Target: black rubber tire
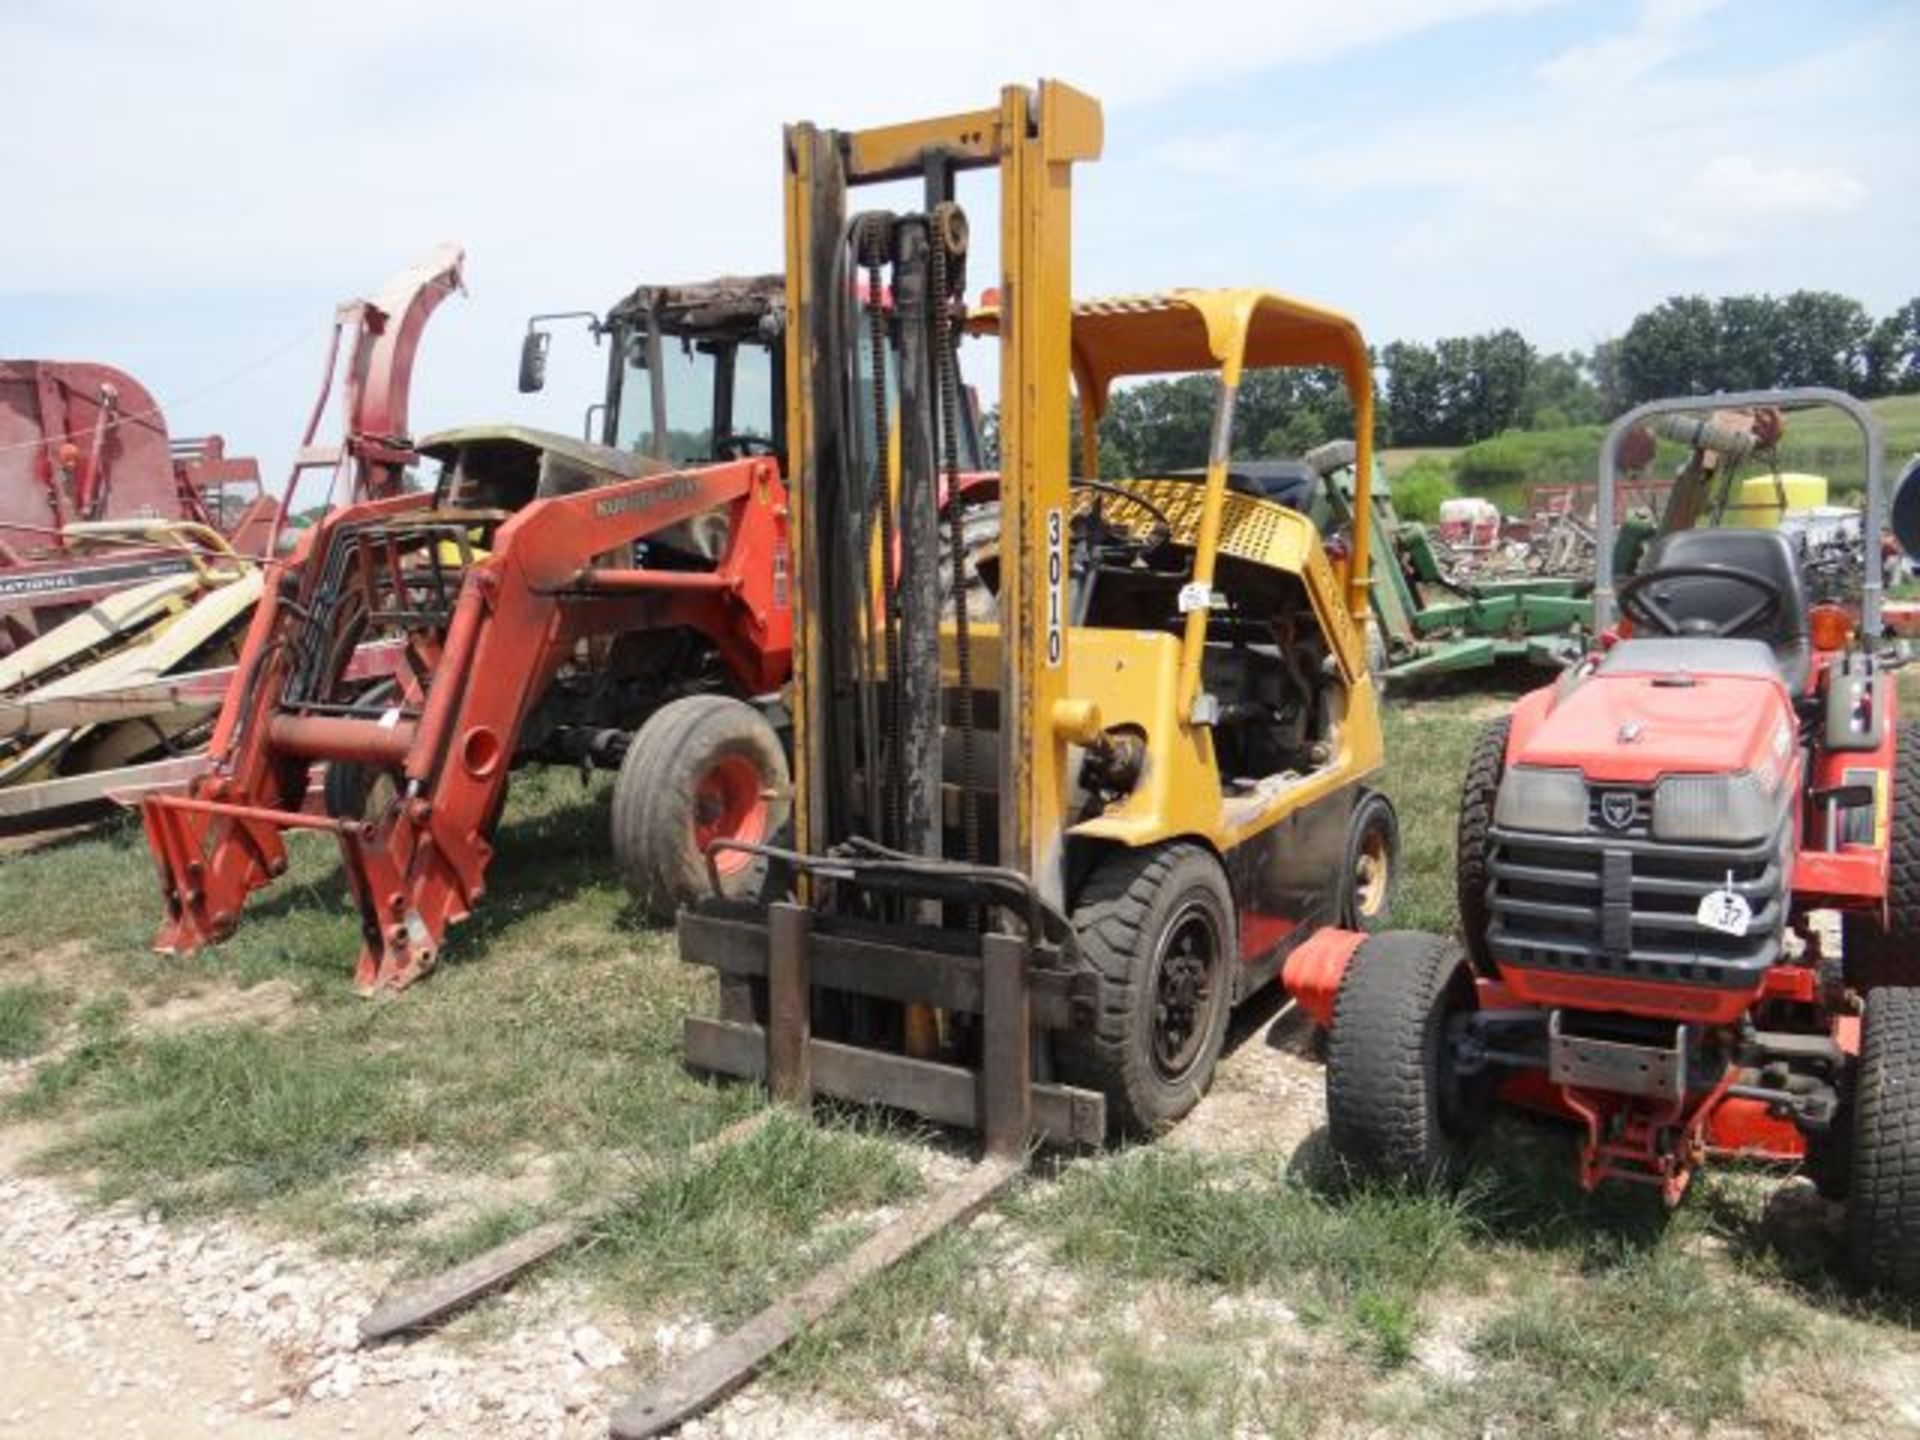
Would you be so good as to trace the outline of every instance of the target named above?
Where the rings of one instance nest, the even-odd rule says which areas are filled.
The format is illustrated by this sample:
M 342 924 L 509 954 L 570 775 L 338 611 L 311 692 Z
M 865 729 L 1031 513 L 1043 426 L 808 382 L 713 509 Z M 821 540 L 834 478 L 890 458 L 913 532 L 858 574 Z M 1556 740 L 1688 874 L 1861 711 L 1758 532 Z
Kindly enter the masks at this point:
M 1867 915 L 1847 915 L 1843 926 L 1843 959 L 1847 983 L 1863 993 L 1885 985 L 1920 985 L 1920 734 L 1913 726 L 1896 723 L 1895 755 L 1891 779 L 1887 921 L 1884 927 Z
M 611 829 L 616 868 L 636 901 L 658 920 L 670 921 L 681 905 L 714 895 L 709 866 L 694 840 L 700 781 L 714 765 L 736 756 L 757 768 L 766 811 L 759 838 L 770 841 L 785 825 L 791 802 L 788 760 L 776 730 L 757 709 L 739 700 L 719 695 L 697 695 L 669 702 L 649 717 L 631 741 L 616 779 L 611 808 Z M 766 875 L 767 862 L 756 857 L 722 878 L 722 892 L 729 898 L 757 898 Z
M 1062 1032 L 1055 1045 L 1057 1072 L 1066 1083 L 1102 1092 L 1106 1096 L 1109 1130 L 1116 1138 L 1152 1136 L 1178 1121 L 1197 1104 L 1209 1087 L 1224 1042 L 1238 952 L 1231 889 L 1218 860 L 1207 850 L 1189 843 L 1171 843 L 1140 850 L 1116 850 L 1100 858 L 1082 886 L 1072 916 L 1080 948 L 1102 977 L 1101 1008 L 1094 1028 Z M 1214 952 L 1194 1054 L 1171 1074 L 1154 1057 L 1155 977 L 1160 946 L 1192 916 L 1212 930 Z
M 1851 1191 L 1846 1214 L 1846 1241 L 1849 1269 L 1866 1286 L 1902 1296 L 1920 1295 L 1920 989 L 1888 986 L 1867 996 L 1862 1045 L 1855 1079 Z
M 326 814 L 331 818 L 363 821 L 378 818 L 371 812 L 376 786 L 384 777 L 378 769 L 361 763 L 333 761 L 326 765 L 322 783 L 323 799 Z
M 1504 772 L 1511 724 L 1510 717 L 1504 716 L 1485 723 L 1475 741 L 1464 776 L 1456 833 L 1456 901 L 1465 952 L 1475 972 L 1490 978 L 1497 973 L 1487 942 L 1490 919 L 1487 900 L 1492 825 L 1497 794 Z
M 392 779 L 397 789 L 401 775 L 397 768 L 383 772 L 382 768 L 355 762 L 330 761 L 326 764 L 322 780 L 322 796 L 325 812 L 330 818 L 365 821 L 379 818 L 370 812 L 377 785 L 384 778 Z M 355 702 L 351 713 L 358 718 L 376 718 L 392 704 L 397 689 L 391 680 L 375 684 Z
M 1450 939 L 1418 932 L 1396 931 L 1369 937 L 1355 952 L 1337 994 L 1327 1045 L 1327 1100 L 1330 1148 L 1352 1173 L 1364 1179 L 1422 1184 L 1456 1179 L 1464 1168 L 1478 1119 L 1448 1102 L 1442 1042 L 1447 1015 L 1474 1004 L 1471 976 L 1465 957 Z
M 1386 796 L 1376 791 L 1364 791 L 1349 821 L 1341 880 L 1339 923 L 1346 928 L 1378 933 L 1391 928 L 1393 903 L 1398 890 L 1401 865 L 1400 837 L 1396 813 Z M 1364 846 L 1376 835 L 1384 841 L 1387 875 L 1383 894 L 1376 907 L 1362 914 L 1359 870 Z

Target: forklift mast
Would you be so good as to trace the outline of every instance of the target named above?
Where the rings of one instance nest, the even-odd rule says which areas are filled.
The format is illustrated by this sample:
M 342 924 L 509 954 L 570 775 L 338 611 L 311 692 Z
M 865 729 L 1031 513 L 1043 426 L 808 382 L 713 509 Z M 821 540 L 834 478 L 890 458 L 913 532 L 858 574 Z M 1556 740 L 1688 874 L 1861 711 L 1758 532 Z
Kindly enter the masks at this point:
M 948 505 L 949 545 L 943 550 L 939 494 L 957 487 L 962 424 L 954 357 L 968 230 L 953 196 L 960 171 L 1000 170 L 1001 551 L 999 676 L 973 677 L 965 615 L 957 616 L 959 771 L 952 785 L 964 818 L 961 861 L 981 861 L 972 708 L 976 692 L 997 690 L 999 719 L 997 863 L 1025 877 L 1044 904 L 1062 904 L 1062 818 L 1066 811 L 1066 557 L 1069 505 L 1071 166 L 1099 155 L 1103 128 L 1098 102 L 1056 81 L 1034 89 L 1006 87 L 996 108 L 852 133 L 799 124 L 786 131 L 787 399 L 798 579 L 794 690 L 795 850 L 811 857 L 856 840 L 924 859 L 942 859 L 940 570 L 958 563 L 958 505 Z M 847 213 L 853 189 L 916 178 L 925 186 L 925 209 L 918 214 Z M 898 394 L 887 395 L 887 339 L 893 340 Z

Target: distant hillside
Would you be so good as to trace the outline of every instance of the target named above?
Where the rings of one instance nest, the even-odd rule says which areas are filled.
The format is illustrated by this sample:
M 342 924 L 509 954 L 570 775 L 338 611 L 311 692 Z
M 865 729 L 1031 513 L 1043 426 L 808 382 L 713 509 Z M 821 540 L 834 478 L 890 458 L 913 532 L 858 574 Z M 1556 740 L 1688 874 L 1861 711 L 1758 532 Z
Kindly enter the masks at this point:
M 1395 484 L 1396 507 L 1412 518 L 1432 519 L 1442 498 L 1455 493 L 1486 496 L 1509 511 L 1523 509 L 1527 488 L 1535 484 L 1581 484 L 1595 480 L 1604 425 L 1585 425 L 1543 430 L 1511 430 L 1466 447 L 1387 450 L 1384 461 Z M 1793 415 L 1779 453 L 1782 469 L 1827 475 L 1837 496 L 1858 490 L 1864 483 L 1863 449 L 1853 422 L 1835 410 L 1819 410 Z M 1920 395 L 1903 395 L 1867 402 L 1884 426 L 1889 479 L 1920 446 Z M 1674 464 L 1680 457 L 1679 447 L 1671 447 Z

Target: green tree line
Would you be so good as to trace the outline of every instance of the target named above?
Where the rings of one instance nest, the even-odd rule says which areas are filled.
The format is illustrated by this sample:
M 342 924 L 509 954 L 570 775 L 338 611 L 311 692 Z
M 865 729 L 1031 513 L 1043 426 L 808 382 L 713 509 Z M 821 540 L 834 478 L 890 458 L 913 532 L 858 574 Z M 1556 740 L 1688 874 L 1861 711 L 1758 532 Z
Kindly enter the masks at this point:
M 1876 321 L 1859 301 L 1832 292 L 1803 290 L 1784 295 L 1675 296 L 1635 317 L 1622 334 L 1587 351 L 1542 352 L 1513 327 L 1426 343 L 1395 340 L 1376 350 L 1377 433 L 1382 444 L 1459 447 L 1516 429 L 1546 429 L 1598 423 L 1644 400 L 1659 396 L 1799 385 L 1829 385 L 1865 397 L 1920 392 L 1920 297 Z M 1148 473 L 1204 464 L 1215 391 L 1213 376 L 1142 382 L 1115 391 L 1100 427 L 1100 472 L 1109 476 Z M 1234 446 L 1240 456 L 1294 456 L 1322 441 L 1352 434 L 1352 409 L 1337 375 L 1320 371 L 1261 371 L 1248 375 L 1237 401 Z

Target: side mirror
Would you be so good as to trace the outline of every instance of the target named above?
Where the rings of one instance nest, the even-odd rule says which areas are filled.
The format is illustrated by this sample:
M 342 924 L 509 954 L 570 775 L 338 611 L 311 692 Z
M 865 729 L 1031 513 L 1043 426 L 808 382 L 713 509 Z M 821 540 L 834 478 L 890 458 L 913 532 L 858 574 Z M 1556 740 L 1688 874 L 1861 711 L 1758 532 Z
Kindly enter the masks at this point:
M 549 332 L 530 328 L 523 340 L 519 359 L 518 388 L 520 394 L 538 393 L 545 387 L 548 353 L 552 338 Z
M 1913 561 L 1920 562 L 1920 456 L 1916 456 L 1904 469 L 1893 485 L 1890 509 L 1890 526 L 1897 541 Z

